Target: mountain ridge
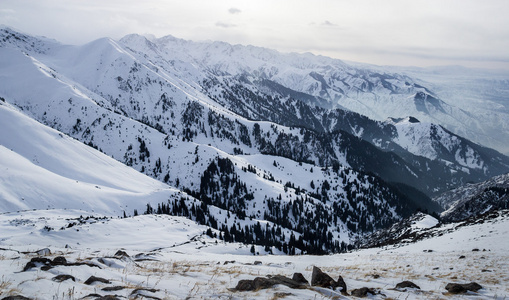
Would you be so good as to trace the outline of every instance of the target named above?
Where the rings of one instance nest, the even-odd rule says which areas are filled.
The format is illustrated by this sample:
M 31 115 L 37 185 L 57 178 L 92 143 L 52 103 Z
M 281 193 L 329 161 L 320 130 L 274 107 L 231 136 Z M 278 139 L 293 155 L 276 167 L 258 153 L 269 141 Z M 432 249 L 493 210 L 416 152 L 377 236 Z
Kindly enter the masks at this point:
M 268 91 L 261 91 L 252 78 L 232 77 L 218 68 L 212 72 L 203 73 L 188 61 L 172 60 L 156 48 L 152 48 L 153 57 L 110 39 L 102 39 L 83 46 L 51 45 L 44 53 L 18 44 L 16 33 L 3 33 L 0 96 L 7 102 L 38 121 L 93 147 L 151 177 L 185 191 L 192 196 L 182 203 L 162 201 L 160 210 L 185 216 L 224 232 L 234 230 L 232 240 L 247 242 L 259 222 L 267 222 L 267 240 L 255 240 L 268 246 L 296 248 L 317 253 L 342 251 L 353 236 L 388 225 L 420 208 L 438 210 L 427 196 L 415 190 L 433 193 L 459 185 L 463 179 L 483 177 L 503 167 L 504 156 L 493 155 L 484 157 L 482 173 L 467 167 L 468 172 L 457 170 L 446 163 L 414 155 L 396 144 L 393 139 L 397 130 L 389 125 L 341 109 L 329 110 L 312 106 L 291 97 L 304 94 L 280 89 L 278 98 L 275 89 L 265 86 Z M 283 121 L 302 116 L 302 127 L 295 127 Z M 348 124 L 327 132 L 324 128 L 336 126 L 341 120 Z M 277 228 L 282 228 L 283 236 L 273 236 Z M 388 146 L 399 149 L 400 153 L 388 152 Z M 154 206 L 146 209 L 147 214 L 160 209 Z M 284 114 L 272 107 L 278 103 Z M 384 139 L 390 145 L 382 148 Z M 377 147 L 376 138 L 383 139 Z M 249 117 L 256 112 L 257 118 Z

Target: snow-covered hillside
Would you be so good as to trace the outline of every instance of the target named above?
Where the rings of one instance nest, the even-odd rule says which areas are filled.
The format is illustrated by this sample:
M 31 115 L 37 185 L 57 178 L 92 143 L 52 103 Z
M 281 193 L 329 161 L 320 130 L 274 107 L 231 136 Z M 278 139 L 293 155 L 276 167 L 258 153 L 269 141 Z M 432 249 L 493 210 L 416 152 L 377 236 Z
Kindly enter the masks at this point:
M 459 135 L 466 137 L 483 145 L 496 149 L 504 154 L 509 155 L 509 110 L 509 72 L 502 70 L 486 70 L 472 69 L 456 66 L 450 67 L 411 68 L 393 67 L 388 69 L 393 72 L 406 74 L 414 78 L 419 78 L 419 83 L 428 87 L 439 95 L 441 99 L 451 105 L 458 106 L 468 113 L 473 120 L 468 127 L 445 127 Z M 471 130 L 472 126 L 477 130 Z
M 444 193 L 432 199 L 439 203 L 446 209 L 442 214 L 442 218 L 451 221 L 456 221 L 481 214 L 488 211 L 507 208 L 509 207 L 509 174 L 504 174 L 491 178 L 486 181 L 478 183 L 471 183 Z
M 160 56 L 190 62 L 214 74 L 227 77 L 243 76 L 260 83 L 269 81 L 306 95 L 306 99 L 324 107 L 335 107 L 346 108 L 376 120 L 383 121 L 389 117 L 402 118 L 411 115 L 424 122 L 439 124 L 451 131 L 483 145 L 494 148 L 506 154 L 509 150 L 505 141 L 509 140 L 509 118 L 506 104 L 509 93 L 504 84 L 509 79 L 509 75 L 477 71 L 461 69 L 453 72 L 434 69 L 386 68 L 361 64 L 351 64 L 335 59 L 307 54 L 284 54 L 268 49 L 250 46 L 232 45 L 220 42 L 196 42 L 179 39 L 171 36 L 143 41 L 144 37 L 130 35 L 120 41 L 131 48 L 143 52 L 147 52 L 146 48 L 158 49 Z M 275 87 L 264 84 L 265 88 L 273 89 Z
M 65 210 L 49 210 L 0 214 L 0 267 L 2 271 L 0 297 L 22 295 L 31 299 L 100 299 L 100 297 L 166 299 L 210 299 L 210 297 L 235 299 L 267 299 L 272 298 L 299 299 L 330 298 L 349 299 L 365 286 L 370 299 L 404 298 L 419 299 L 441 298 L 454 299 L 505 299 L 509 294 L 508 264 L 509 218 L 508 211 L 501 211 L 484 218 L 482 222 L 458 223 L 448 225 L 443 228 L 432 228 L 437 234 L 417 242 L 324 256 L 295 256 L 265 255 L 262 248 L 221 242 L 203 234 L 205 229 L 184 218 L 147 215 L 123 219 L 105 218 L 82 211 Z M 306 284 L 297 289 L 281 284 L 266 286 L 254 291 L 239 291 L 235 289 L 240 281 L 279 275 L 291 278 L 293 273 L 301 273 L 306 280 L 311 281 L 314 266 L 335 278 L 341 276 L 347 289 L 346 295 L 338 290 Z M 466 284 L 474 281 L 481 286 L 479 290 L 456 294 L 446 291 L 448 283 Z M 418 287 L 412 288 L 395 287 L 403 281 L 410 281 Z M 424 221 L 416 225 L 431 225 Z
M 166 196 L 167 185 L 160 183 L 162 192 L 154 192 L 146 186 L 132 187 L 137 179 L 125 180 L 124 185 L 114 186 L 117 171 L 101 171 L 101 177 L 91 168 L 74 173 L 71 167 L 55 167 L 81 161 L 57 156 L 37 172 L 52 172 L 79 183 L 93 175 L 93 188 L 105 192 L 110 188 L 154 194 L 143 201 L 149 204 L 142 212 L 181 215 L 221 231 L 224 239 L 271 247 L 287 253 L 300 250 L 317 253 L 344 250 L 353 236 L 387 226 L 419 209 L 440 210 L 424 193 L 433 194 L 471 180 L 477 181 L 508 170 L 508 158 L 458 138 L 462 142 L 454 149 L 466 149 L 467 159 L 475 158 L 477 163 L 464 166 L 456 159 L 442 161 L 440 156 L 432 159 L 396 143 L 398 131 L 395 125 L 374 121 L 358 114 L 339 109 L 331 110 L 309 105 L 313 96 L 306 101 L 293 98 L 304 94 L 281 86 L 276 89 L 262 89 L 273 83 L 259 83 L 230 75 L 220 69 L 206 70 L 182 53 L 173 52 L 140 36 L 129 36 L 119 41 L 103 38 L 81 46 L 70 46 L 3 28 L 0 32 L 0 101 L 9 110 L 18 109 L 23 115 L 9 112 L 10 118 L 30 117 L 104 153 L 122 163 L 188 194 L 181 200 Z M 32 204 L 23 206 L 19 176 L 16 182 L 6 182 L 9 210 L 34 208 Z M 311 65 L 313 56 L 293 56 L 300 66 Z M 35 169 L 34 157 L 45 156 L 35 147 L 28 158 Z M 132 204 L 114 209 L 118 216 L 122 210 L 134 215 Z M 55 183 L 46 187 L 42 180 L 40 189 L 49 189 L 56 196 Z M 86 204 L 72 208 L 89 209 L 96 204 Z M 102 165 L 103 160 L 92 163 L 80 162 L 88 166 Z M 259 50 L 261 60 L 272 51 Z M 290 119 L 299 119 L 301 126 L 288 123 Z M 35 208 L 58 207 L 46 203 Z M 12 135 L 6 137 L 9 143 L 16 143 Z M 29 176 L 34 183 L 43 176 Z M 84 203 L 82 194 L 75 202 Z M 16 150 L 14 155 L 23 155 L 24 151 Z M 100 201 L 100 192 L 93 189 Z M 61 196 L 50 199 L 61 201 Z
M 399 119 L 389 119 L 386 123 L 394 125 L 397 129 L 398 135 L 393 141 L 411 153 L 428 158 L 432 160 L 439 160 L 452 167 L 452 172 L 464 172 L 468 173 L 472 170 L 479 170 L 486 171 L 485 160 L 483 156 L 490 152 L 490 149 L 484 148 L 450 132 L 442 127 L 438 125 L 430 123 L 421 123 L 416 118 L 410 117 Z
M 64 209 L 80 209 L 105 215 L 120 216 L 125 212 L 131 215 L 134 209 L 143 210 L 148 202 L 154 204 L 183 195 L 180 191 L 171 188 L 167 185 L 144 175 L 101 153 L 96 150 L 57 131 L 43 125 L 26 116 L 7 104 L 0 103 L 0 162 L 1 169 L 0 176 L 0 211 L 4 212 L 22 210 L 59 208 Z

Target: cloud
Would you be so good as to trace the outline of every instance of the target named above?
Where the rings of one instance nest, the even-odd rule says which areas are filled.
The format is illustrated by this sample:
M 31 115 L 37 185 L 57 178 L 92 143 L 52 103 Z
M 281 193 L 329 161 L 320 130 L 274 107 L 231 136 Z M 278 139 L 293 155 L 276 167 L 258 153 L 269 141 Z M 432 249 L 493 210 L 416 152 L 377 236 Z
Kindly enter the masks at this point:
M 240 9 L 233 7 L 231 8 L 227 11 L 231 14 L 240 14 L 242 11 Z
M 17 19 L 15 10 L 11 9 L 0 9 L 0 25 L 1 23 L 5 23 L 5 24 L 12 21 L 16 21 Z
M 236 24 L 228 23 L 221 22 L 217 22 L 216 21 L 215 26 L 223 28 L 233 28 L 238 26 Z

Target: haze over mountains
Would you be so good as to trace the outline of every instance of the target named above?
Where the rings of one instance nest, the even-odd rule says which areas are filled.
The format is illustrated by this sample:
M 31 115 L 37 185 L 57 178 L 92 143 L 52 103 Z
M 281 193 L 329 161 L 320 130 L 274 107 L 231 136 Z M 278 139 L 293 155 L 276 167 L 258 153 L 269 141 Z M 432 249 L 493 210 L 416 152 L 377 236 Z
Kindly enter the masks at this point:
M 106 37 L 81 46 L 63 45 L 53 40 L 27 35 L 5 27 L 0 30 L 0 107 L 2 127 L 1 141 L 3 156 L 2 211 L 36 208 L 67 208 L 92 210 L 114 216 L 156 212 L 184 216 L 220 231 L 225 240 L 274 247 L 285 253 L 295 253 L 295 249 L 311 253 L 337 252 L 345 249 L 356 236 L 394 223 L 419 209 L 437 212 L 442 208 L 429 198 L 469 182 L 478 182 L 509 171 L 509 158 L 498 152 L 468 140 L 484 141 L 504 152 L 508 135 L 506 110 L 482 110 L 485 121 L 473 112 L 447 102 L 420 80 L 406 75 L 350 65 L 340 61 L 308 54 L 283 54 L 267 49 L 214 42 L 189 42 L 169 36 L 150 40 L 140 35 L 129 35 L 116 42 Z M 463 137 L 452 132 L 468 133 Z

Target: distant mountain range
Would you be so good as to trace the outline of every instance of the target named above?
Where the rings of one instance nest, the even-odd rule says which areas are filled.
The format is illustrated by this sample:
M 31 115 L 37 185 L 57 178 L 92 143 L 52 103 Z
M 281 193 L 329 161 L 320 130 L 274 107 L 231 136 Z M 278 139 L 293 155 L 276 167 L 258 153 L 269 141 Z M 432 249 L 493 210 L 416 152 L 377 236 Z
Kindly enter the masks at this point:
M 441 207 L 429 197 L 470 182 L 478 182 L 509 171 L 509 158 L 496 151 L 479 145 L 457 135 L 437 124 L 429 123 L 429 119 L 467 120 L 468 114 L 441 101 L 436 94 L 406 75 L 388 74 L 352 66 L 337 60 L 312 55 L 284 54 L 271 50 L 249 46 L 234 46 L 218 42 L 196 43 L 169 37 L 151 40 L 139 35 L 129 35 L 118 41 L 105 38 L 80 46 L 63 45 L 53 40 L 27 35 L 5 27 L 0 29 L 0 111 L 3 115 L 0 142 L 7 157 L 2 166 L 9 164 L 9 172 L 3 173 L 2 211 L 36 208 L 65 208 L 96 209 L 108 214 L 161 213 L 182 215 L 220 231 L 223 240 L 277 247 L 286 253 L 298 251 L 320 253 L 344 250 L 355 236 L 388 226 L 418 210 L 440 211 Z M 368 109 L 386 116 L 382 122 L 350 110 L 377 102 Z M 77 180 L 76 198 L 67 187 L 58 198 L 59 188 Z M 13 176 L 14 161 L 23 164 L 25 172 Z M 128 171 L 118 161 L 152 178 Z M 393 107 L 395 114 L 387 114 L 379 107 Z M 89 148 L 85 144 L 102 152 L 117 162 Z M 82 142 L 81 147 L 67 136 Z M 66 142 L 58 141 L 59 134 Z
M 509 174 L 504 174 L 491 178 L 484 182 L 469 184 L 446 192 L 432 199 L 443 206 L 447 210 L 442 213 L 442 218 L 446 221 L 459 221 L 464 219 L 482 214 L 489 211 L 509 208 Z

